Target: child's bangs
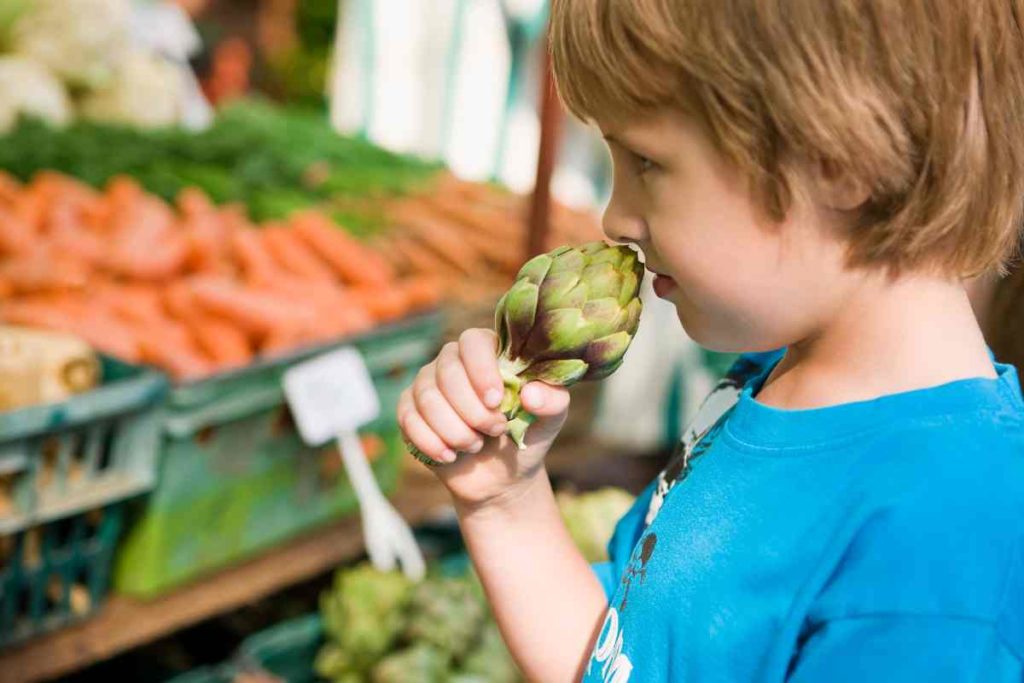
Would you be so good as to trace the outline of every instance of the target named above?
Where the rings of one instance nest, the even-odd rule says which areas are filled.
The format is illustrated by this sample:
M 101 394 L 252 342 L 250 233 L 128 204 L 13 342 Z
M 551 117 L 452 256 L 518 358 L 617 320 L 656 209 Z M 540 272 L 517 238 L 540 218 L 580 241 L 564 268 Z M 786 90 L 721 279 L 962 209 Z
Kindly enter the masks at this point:
M 571 112 L 583 120 L 630 117 L 645 110 L 678 102 L 681 93 L 671 84 L 681 84 L 682 76 L 671 69 L 651 38 L 636 31 L 642 25 L 636 16 L 644 3 L 624 2 L 620 3 L 601 0 L 555 0 L 552 4 L 550 31 L 550 44 L 553 68 L 561 97 Z

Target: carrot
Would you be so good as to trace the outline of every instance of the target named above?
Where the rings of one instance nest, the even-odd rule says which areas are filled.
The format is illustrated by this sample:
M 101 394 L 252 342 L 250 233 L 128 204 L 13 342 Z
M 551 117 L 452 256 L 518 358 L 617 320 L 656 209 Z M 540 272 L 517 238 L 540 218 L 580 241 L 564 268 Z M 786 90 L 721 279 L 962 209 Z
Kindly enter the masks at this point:
M 107 184 L 104 194 L 104 200 L 112 209 L 118 210 L 135 204 L 146 194 L 140 184 L 131 177 L 124 175 L 119 175 L 111 179 Z
M 230 250 L 229 229 L 223 222 L 219 214 L 212 214 L 208 216 L 187 217 L 180 227 L 188 249 L 185 266 L 189 270 L 197 272 L 221 274 L 234 273 L 234 268 L 229 260 Z
M 100 237 L 85 228 L 74 218 L 67 214 L 68 209 L 61 209 L 53 211 L 49 218 L 50 229 L 47 236 L 48 242 L 55 252 L 79 259 L 93 267 L 101 265 L 105 259 L 106 247 Z
M 261 292 L 247 290 L 229 281 L 204 278 L 191 281 L 191 292 L 198 304 L 211 313 L 221 316 L 237 325 L 250 335 L 263 336 L 279 329 L 303 330 L 315 319 L 315 313 L 300 303 Z
M 210 316 L 197 315 L 185 321 L 192 335 L 200 349 L 219 367 L 233 367 L 245 365 L 252 360 L 253 352 L 246 335 L 238 328 L 227 322 L 218 320 Z
M 231 235 L 232 252 L 240 264 L 248 282 L 256 284 L 271 282 L 278 279 L 284 275 L 266 248 L 257 231 L 251 229 L 241 228 L 233 231 Z
M 393 217 L 397 224 L 419 239 L 427 247 L 450 263 L 457 270 L 467 275 L 473 272 L 479 261 L 479 256 L 467 243 L 459 231 L 446 221 L 431 215 L 419 207 L 406 203 L 393 211 Z
M 27 192 L 23 192 L 14 199 L 11 208 L 15 215 L 25 222 L 34 235 L 41 228 L 43 219 L 46 212 L 46 203 L 40 196 Z
M 405 233 L 398 233 L 389 239 L 389 249 L 402 255 L 408 263 L 410 271 L 418 274 L 444 278 L 450 277 L 454 269 L 446 260 L 431 250 L 422 246 L 413 236 Z
M 22 186 L 19 180 L 5 171 L 0 170 L 0 203 L 10 204 L 14 202 L 16 198 L 23 190 Z
M 18 254 L 30 251 L 34 245 L 34 231 L 28 222 L 14 211 L 4 207 L 0 207 L 0 254 Z
M 108 311 L 103 310 L 93 302 L 67 296 L 35 299 L 40 303 L 27 302 L 19 305 L 16 301 L 3 307 L 3 314 L 9 323 L 52 329 L 77 335 L 99 350 L 132 362 L 140 360 L 138 337 L 133 330 Z
M 67 313 L 59 307 L 47 302 L 17 301 L 9 301 L 0 306 L 0 320 L 10 324 L 61 331 L 70 331 L 70 327 Z
M 196 306 L 188 285 L 183 282 L 178 282 L 165 289 L 163 299 L 166 308 L 171 315 L 186 326 L 200 349 L 219 367 L 227 367 L 247 364 L 252 359 L 252 350 L 244 333 L 238 328 L 203 312 Z
M 90 293 L 94 300 L 105 306 L 120 318 L 143 325 L 149 325 L 155 328 L 163 326 L 170 321 L 165 313 L 159 293 L 151 288 L 135 285 L 127 285 L 111 283 L 106 283 L 91 288 Z
M 182 380 L 194 379 L 210 373 L 213 368 L 212 363 L 201 355 L 195 349 L 183 346 L 175 340 L 167 338 L 158 334 L 145 334 L 140 340 L 141 357 L 143 361 L 158 366 L 171 374 L 175 379 Z
M 406 302 L 411 310 L 420 310 L 430 308 L 439 304 L 443 297 L 443 285 L 439 279 L 427 276 L 421 276 L 406 279 L 398 284 L 399 288 L 403 291 L 406 298 Z
M 332 271 L 309 247 L 303 240 L 283 226 L 271 225 L 265 225 L 261 233 L 267 249 L 282 268 L 290 273 L 313 281 L 334 282 L 336 279 Z
M 182 190 L 178 195 L 176 200 L 178 208 L 185 220 L 200 218 L 207 218 L 216 214 L 216 207 L 206 193 L 199 188 L 193 187 L 189 187 Z
M 7 280 L 3 278 L 0 278 L 0 300 L 5 299 L 11 297 L 14 293 L 14 288 L 12 284 Z
M 402 289 L 393 285 L 387 288 L 373 288 L 367 287 L 355 288 L 349 291 L 359 305 L 378 321 L 387 321 L 396 319 L 407 313 L 410 307 L 406 294 Z
M 324 283 L 282 279 L 256 291 L 266 291 L 286 301 L 301 301 L 314 315 L 303 325 L 300 337 L 301 341 L 320 341 L 332 339 L 367 330 L 374 325 L 375 320 L 356 297 L 336 283 Z
M 87 264 L 66 254 L 55 255 L 51 250 L 41 247 L 29 253 L 5 260 L 0 266 L 0 276 L 9 282 L 16 292 L 35 292 L 68 289 L 79 289 L 85 286 L 92 271 Z
M 385 285 L 394 278 L 394 273 L 388 263 L 378 254 L 371 251 L 337 227 L 323 215 L 313 211 L 307 211 L 294 215 L 291 222 L 292 228 L 320 257 L 326 261 L 345 282 L 360 285 Z
M 506 271 L 516 272 L 522 263 L 522 255 L 518 249 L 509 248 L 509 243 L 518 244 L 524 228 L 520 221 L 502 212 L 470 205 L 447 197 L 435 196 L 424 200 L 427 211 L 432 211 L 434 215 L 447 220 L 462 228 L 459 233 L 474 249 Z
M 145 250 L 140 243 L 128 243 L 115 245 L 105 257 L 104 262 L 106 269 L 115 274 L 134 279 L 154 281 L 166 280 L 182 271 L 189 253 L 189 246 L 185 239 L 179 235 L 174 235 L 150 244 Z
M 283 328 L 273 330 L 266 336 L 260 347 L 260 353 L 264 355 L 277 355 L 300 347 L 304 343 L 303 332 L 294 329 Z

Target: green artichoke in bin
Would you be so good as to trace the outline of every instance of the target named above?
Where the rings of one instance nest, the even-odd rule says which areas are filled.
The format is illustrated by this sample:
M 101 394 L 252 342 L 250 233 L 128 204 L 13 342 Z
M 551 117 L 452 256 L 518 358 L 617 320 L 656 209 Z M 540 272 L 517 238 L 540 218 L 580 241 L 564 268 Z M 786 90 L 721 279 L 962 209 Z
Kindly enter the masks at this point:
M 413 596 L 414 584 L 400 572 L 379 572 L 366 562 L 355 567 L 338 573 L 335 577 L 333 588 L 321 596 L 320 606 L 326 632 L 332 644 L 320 653 L 315 667 L 321 676 L 337 680 L 346 673 L 362 673 L 391 649 L 405 627 L 407 609 Z
M 525 434 L 534 418 L 522 409 L 519 392 L 527 382 L 539 380 L 553 385 L 567 387 L 578 381 L 606 378 L 619 367 L 639 324 L 642 304 L 638 294 L 644 268 L 636 252 L 628 247 L 592 242 L 579 247 L 562 247 L 531 259 L 519 271 L 516 282 L 497 304 L 495 325 L 499 338 L 499 366 L 506 388 L 500 409 L 509 420 L 508 433 L 520 448 L 524 447 Z
M 370 676 L 371 683 L 445 683 L 448 679 L 448 674 L 451 658 L 449 654 L 428 643 L 417 643 L 387 656 L 374 666 Z
M 415 586 L 411 602 L 405 636 L 410 642 L 429 644 L 457 659 L 464 656 L 473 645 L 487 617 L 487 607 L 483 597 L 471 581 L 464 578 L 433 577 Z

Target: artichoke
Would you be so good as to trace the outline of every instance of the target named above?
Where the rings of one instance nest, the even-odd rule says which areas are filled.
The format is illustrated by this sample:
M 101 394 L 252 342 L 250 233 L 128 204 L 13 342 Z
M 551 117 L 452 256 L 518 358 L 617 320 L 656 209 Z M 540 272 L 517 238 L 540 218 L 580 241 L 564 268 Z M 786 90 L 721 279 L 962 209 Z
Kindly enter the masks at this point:
M 353 568 L 336 573 L 333 589 L 322 595 L 320 604 L 325 630 L 332 645 L 325 647 L 317 661 L 317 669 L 323 676 L 336 679 L 345 673 L 362 673 L 391 649 L 405 627 L 407 609 L 413 594 L 413 583 L 399 572 L 379 572 L 366 562 Z
M 522 408 L 519 393 L 526 383 L 537 380 L 553 385 L 567 387 L 578 381 L 603 379 L 618 369 L 638 327 L 642 306 L 639 290 L 644 268 L 635 250 L 598 241 L 576 247 L 564 246 L 533 258 L 520 268 L 515 284 L 499 299 L 495 314 L 495 326 L 499 339 L 499 367 L 506 390 L 499 408 L 508 419 L 507 433 L 519 448 L 524 448 L 526 431 L 535 418 Z M 429 466 L 440 465 L 407 441 L 411 455 Z
M 566 526 L 573 540 L 588 562 L 593 563 L 608 561 L 607 546 L 619 521 L 633 505 L 634 497 L 624 490 L 612 487 L 608 487 L 599 490 L 577 495 L 572 495 L 562 492 L 557 495 L 558 506 Z
M 466 654 L 474 644 L 487 617 L 487 607 L 481 594 L 470 578 L 431 577 L 416 586 L 411 601 L 405 637 L 411 642 L 428 644 L 455 658 L 459 658 Z
M 499 366 L 505 386 L 505 394 L 500 408 L 509 420 L 508 434 L 520 448 L 524 447 L 525 433 L 534 418 L 522 409 L 518 391 L 528 382 L 538 380 L 554 385 L 567 387 L 581 380 L 603 379 L 618 368 L 639 324 L 642 305 L 638 295 L 643 269 L 636 252 L 625 246 L 612 246 L 600 241 L 577 247 L 562 247 L 531 259 L 519 271 L 516 282 L 497 304 L 495 325 L 499 338 Z
M 427 643 L 417 643 L 389 655 L 375 665 L 370 675 L 371 683 L 446 683 L 451 660 L 450 655 Z

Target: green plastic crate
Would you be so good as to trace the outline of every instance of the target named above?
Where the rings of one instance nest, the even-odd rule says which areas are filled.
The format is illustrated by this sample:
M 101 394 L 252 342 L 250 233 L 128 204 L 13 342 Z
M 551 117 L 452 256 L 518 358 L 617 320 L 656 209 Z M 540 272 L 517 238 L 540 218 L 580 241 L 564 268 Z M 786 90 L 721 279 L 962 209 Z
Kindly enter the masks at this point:
M 59 628 L 88 617 L 101 606 L 108 592 L 110 573 L 115 547 L 121 532 L 123 516 L 123 502 L 114 504 L 17 532 L 0 539 L 0 647 L 19 642 L 39 634 Z
M 154 486 L 159 430 L 158 408 L 167 389 L 167 380 L 159 373 L 102 357 L 102 384 L 97 388 L 59 403 L 36 406 L 0 413 L 0 493 L 4 503 L 0 508 L 0 536 L 14 533 L 42 523 L 62 518 L 145 492 Z
M 441 315 L 431 313 L 350 340 L 306 350 L 228 374 L 172 388 L 165 413 L 157 485 L 137 520 L 133 521 L 116 562 L 114 584 L 117 591 L 145 598 L 154 596 L 202 574 L 246 558 L 299 533 L 355 511 L 356 501 L 334 448 L 312 449 L 303 446 L 290 418 L 281 387 L 282 373 L 297 362 L 338 346 L 355 345 L 363 354 L 381 398 L 381 417 L 363 433 L 377 435 L 383 443 L 383 452 L 373 467 L 384 492 L 394 489 L 405 452 L 393 415 L 399 393 L 413 380 L 416 371 L 436 353 L 443 331 Z
M 150 489 L 154 483 L 159 429 L 158 410 L 168 384 L 161 374 L 102 357 L 102 386 L 60 403 L 36 406 L 0 413 L 0 489 L 4 506 L 0 509 L 0 647 L 64 626 L 96 611 L 108 592 L 113 555 L 123 524 L 123 501 Z

